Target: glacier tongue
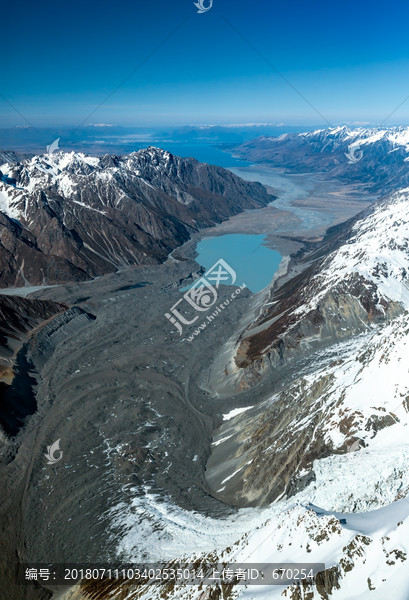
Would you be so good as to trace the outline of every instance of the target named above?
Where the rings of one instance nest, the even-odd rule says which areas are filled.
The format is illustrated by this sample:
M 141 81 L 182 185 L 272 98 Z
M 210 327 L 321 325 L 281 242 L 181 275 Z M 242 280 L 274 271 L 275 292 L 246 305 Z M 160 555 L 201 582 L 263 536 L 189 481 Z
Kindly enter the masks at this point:
M 403 313 L 393 315 L 383 323 L 367 327 L 361 334 L 335 344 L 329 349 L 317 353 L 307 372 L 303 372 L 287 386 L 285 399 L 297 408 L 293 418 L 286 421 L 286 440 L 289 445 L 307 430 L 311 432 L 311 445 L 320 437 L 330 453 L 300 465 L 295 477 L 313 474 L 308 485 L 290 497 L 285 497 L 264 508 L 240 509 L 229 519 L 206 518 L 163 504 L 159 507 L 157 499 L 149 494 L 137 501 L 138 512 L 150 521 L 160 513 L 173 523 L 171 527 L 149 539 L 165 560 L 176 554 L 187 559 L 198 556 L 205 562 L 211 558 L 228 562 L 323 562 L 335 577 L 335 583 L 322 594 L 318 588 L 301 589 L 295 585 L 284 589 L 279 586 L 234 587 L 230 598 L 269 600 L 277 598 L 319 600 L 386 599 L 407 600 L 409 585 L 408 553 L 409 543 L 409 328 L 406 312 L 409 308 L 408 274 L 409 270 L 409 189 L 403 189 L 354 224 L 349 239 L 325 259 L 322 269 L 311 286 L 315 293 L 295 310 L 301 315 L 316 307 L 325 293 L 357 274 L 378 294 L 380 308 L 383 300 L 402 304 Z M 222 427 L 238 431 L 249 441 L 249 450 L 239 459 L 244 466 L 237 471 L 237 462 L 232 469 L 244 480 L 251 477 L 252 468 L 279 451 L 268 437 L 269 410 L 277 404 L 281 394 L 274 394 L 255 415 L 255 407 L 229 412 Z M 115 520 L 125 531 L 117 551 L 131 559 L 144 542 L 132 512 L 122 506 L 115 511 Z M 202 590 L 176 588 L 172 597 L 182 600 L 203 598 Z M 139 598 L 158 600 L 162 597 L 159 588 L 152 587 Z M 262 447 L 252 431 L 262 427 L 267 440 Z M 216 447 L 231 443 L 231 436 L 225 436 Z M 182 535 L 186 543 L 177 548 Z

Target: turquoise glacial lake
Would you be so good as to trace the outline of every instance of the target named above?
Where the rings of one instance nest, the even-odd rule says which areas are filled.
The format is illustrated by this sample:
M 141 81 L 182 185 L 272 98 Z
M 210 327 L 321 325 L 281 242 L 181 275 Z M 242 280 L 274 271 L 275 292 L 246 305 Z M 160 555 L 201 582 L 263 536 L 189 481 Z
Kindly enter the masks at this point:
M 263 245 L 266 236 L 260 234 L 230 234 L 226 235 L 205 238 L 197 244 L 196 249 L 198 256 L 195 260 L 208 271 L 219 259 L 223 259 L 236 272 L 237 278 L 234 285 L 238 286 L 244 283 L 253 293 L 260 291 L 269 284 L 278 268 L 282 257 L 280 253 Z

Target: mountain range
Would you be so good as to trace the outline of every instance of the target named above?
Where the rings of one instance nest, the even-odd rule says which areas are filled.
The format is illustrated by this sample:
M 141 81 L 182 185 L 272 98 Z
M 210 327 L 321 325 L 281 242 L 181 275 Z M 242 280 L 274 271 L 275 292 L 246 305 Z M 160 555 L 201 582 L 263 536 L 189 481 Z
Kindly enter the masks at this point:
M 409 127 L 373 128 L 351 128 L 347 126 L 340 126 L 301 133 L 285 133 L 278 137 L 262 136 L 231 148 L 235 155 L 255 163 L 260 163 L 275 167 L 283 168 L 288 172 L 300 172 L 311 171 L 321 173 L 328 177 L 338 178 L 346 183 L 357 182 L 366 184 L 368 189 L 377 194 L 386 194 L 409 184 L 408 166 L 409 154 Z
M 206 473 L 211 495 L 237 508 L 234 517 L 210 518 L 179 508 L 146 489 L 144 519 L 170 537 L 170 546 L 183 537 L 177 559 L 183 563 L 196 565 L 253 563 L 265 565 L 277 563 L 324 563 L 317 585 L 295 583 L 287 586 L 204 585 L 200 587 L 168 587 L 156 583 L 134 589 L 130 580 L 114 584 L 84 581 L 64 596 L 78 600 L 109 593 L 113 599 L 161 600 L 165 597 L 200 600 L 243 599 L 380 600 L 390 595 L 397 600 L 406 600 L 409 587 L 408 555 L 409 509 L 409 369 L 408 364 L 409 332 L 407 313 L 409 306 L 409 189 L 403 189 L 329 232 L 321 244 L 292 258 L 302 269 L 298 275 L 285 274 L 265 291 L 259 316 L 242 330 L 239 325 L 219 350 L 206 374 L 206 389 L 222 407 L 232 396 L 246 398 L 248 405 L 225 413 L 214 436 Z M 120 504 L 113 513 L 123 531 L 121 544 L 128 556 L 137 555 L 140 542 L 134 522 L 142 500 L 137 498 L 129 512 Z M 166 562 L 166 550 L 160 557 L 162 537 L 158 534 L 156 554 Z M 260 403 L 253 400 L 262 386 L 264 398 Z M 211 552 L 198 550 L 206 544 L 213 547 Z
M 166 151 L 150 147 L 126 156 L 105 155 L 97 158 L 78 153 L 59 152 L 26 158 L 10 153 L 2 153 L 1 159 L 8 161 L 1 165 L 0 192 L 0 287 L 53 284 L 69 281 L 81 281 L 133 265 L 162 263 L 171 251 L 186 241 L 192 233 L 215 224 L 245 209 L 255 209 L 266 205 L 273 199 L 261 184 L 246 182 L 225 169 L 174 156 Z
M 247 398 L 247 406 L 225 413 L 220 427 L 215 433 L 206 473 L 212 495 L 238 508 L 233 527 L 229 519 L 207 519 L 206 527 L 214 541 L 213 553 L 181 553 L 178 559 L 205 565 L 212 562 L 233 563 L 323 562 L 325 566 L 318 586 L 294 584 L 287 587 L 273 586 L 211 586 L 193 593 L 181 588 L 176 598 L 217 599 L 225 597 L 248 599 L 372 600 L 385 598 L 390 594 L 396 600 L 407 600 L 409 586 L 408 561 L 409 502 L 409 371 L 408 364 L 409 332 L 407 317 L 409 306 L 409 189 L 403 186 L 352 219 L 329 230 L 322 242 L 294 254 L 289 272 L 277 278 L 258 302 L 258 315 L 241 330 L 240 325 L 218 351 L 206 379 L 206 390 L 216 395 L 221 405 L 233 396 Z M 328 162 L 325 138 L 332 139 L 332 130 L 278 141 L 262 141 L 267 149 L 261 162 L 280 163 L 283 159 L 270 152 L 272 146 L 300 143 L 299 154 L 304 158 L 285 167 L 299 169 L 311 164 L 304 154 L 304 144 L 320 139 L 316 151 Z M 168 519 L 182 523 L 190 535 L 199 527 L 195 517 L 186 511 Z M 138 592 L 138 599 L 163 599 L 164 589 L 159 585 Z M 85 583 L 76 590 L 80 599 L 89 590 L 96 594 L 104 590 L 104 584 Z M 385 139 L 380 135 L 379 144 L 368 140 L 368 155 L 383 154 Z M 119 586 L 114 598 L 133 596 L 126 582 Z M 348 142 L 362 137 L 362 130 L 352 136 L 341 128 L 338 133 Z M 152 498 L 152 516 L 158 508 L 159 498 Z M 265 393 L 263 402 L 251 401 L 257 393 Z M 345 164 L 336 173 L 346 177 Z M 124 537 L 131 544 L 132 527 Z M 408 148 L 400 145 L 401 161 Z M 244 156 L 254 159 L 253 148 Z M 403 158 L 402 173 L 409 168 Z M 339 160 L 344 145 L 337 150 Z
M 199 565 L 211 563 L 323 563 L 318 584 L 180 586 L 170 583 L 135 586 L 134 580 L 83 581 L 59 596 L 63 600 L 105 599 L 120 600 L 355 600 L 408 600 L 409 508 L 409 329 L 407 318 L 409 307 L 409 129 L 336 129 L 261 138 L 234 148 L 241 157 L 295 174 L 313 170 L 324 180 L 364 183 L 376 202 L 349 220 L 328 229 L 324 238 L 300 244 L 266 288 L 257 294 L 243 293 L 189 345 L 163 325 L 165 312 L 181 298 L 180 286 L 190 283 L 194 261 L 182 253 L 167 255 L 191 235 L 247 208 L 262 208 L 272 199 L 263 186 L 245 182 L 224 170 L 151 148 L 124 156 L 93 157 L 76 153 L 4 158 L 1 183 L 2 285 L 72 282 L 41 291 L 41 299 L 5 297 L 0 307 L 8 326 L 3 333 L 5 367 L 18 351 L 20 384 L 25 367 L 36 380 L 35 405 L 11 415 L 3 434 L 0 467 L 18 501 L 4 500 L 1 511 L 9 561 L 40 555 L 70 562 L 74 555 L 108 557 L 127 562 L 162 561 L 170 568 L 178 561 Z M 57 437 L 63 440 L 68 463 L 46 471 L 40 449 Z M 219 300 L 231 298 L 232 288 L 220 285 Z M 30 599 L 48 597 L 30 587 Z

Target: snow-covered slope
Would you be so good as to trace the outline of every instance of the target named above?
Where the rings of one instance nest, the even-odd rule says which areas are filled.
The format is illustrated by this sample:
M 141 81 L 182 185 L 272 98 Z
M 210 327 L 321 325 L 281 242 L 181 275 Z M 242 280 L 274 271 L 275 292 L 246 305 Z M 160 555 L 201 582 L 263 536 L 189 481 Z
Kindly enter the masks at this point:
M 253 162 L 259 162 L 287 169 L 294 172 L 313 171 L 327 173 L 332 177 L 337 177 L 348 183 L 352 182 L 366 185 L 375 194 L 388 193 L 409 184 L 409 127 L 396 127 L 352 128 L 345 126 L 339 126 L 302 133 L 290 133 L 275 137 L 261 137 L 234 148 L 235 154 Z
M 196 559 L 200 549 L 212 553 L 201 556 L 203 562 L 216 561 L 236 563 L 324 562 L 335 584 L 329 585 L 325 593 L 319 588 L 307 587 L 301 596 L 297 586 L 235 587 L 230 598 L 269 600 L 276 598 L 353 600 L 391 597 L 402 600 L 408 599 L 409 573 L 407 560 L 409 533 L 409 404 L 409 369 L 407 361 L 409 354 L 409 328 L 403 315 L 380 332 L 361 336 L 356 342 L 333 348 L 333 355 L 338 357 L 329 369 L 326 363 L 315 373 L 302 376 L 290 389 L 287 398 L 297 409 L 297 415 L 286 424 L 285 434 L 262 447 L 250 430 L 265 427 L 273 417 L 265 405 L 262 420 L 250 414 L 251 409 L 229 421 L 249 443 L 246 455 L 237 458 L 244 465 L 237 477 L 251 486 L 254 471 L 262 471 L 262 477 L 268 486 L 268 471 L 279 465 L 287 444 L 293 443 L 307 432 L 308 444 L 305 455 L 321 436 L 328 445 L 332 455 L 300 465 L 299 475 L 313 474 L 307 487 L 290 498 L 281 500 L 264 509 L 243 509 L 227 520 L 207 519 L 172 507 L 148 494 L 137 500 L 130 512 L 122 505 L 113 512 L 114 522 L 126 530 L 117 550 L 125 560 L 141 560 L 141 550 L 146 547 L 145 561 L 175 558 Z M 170 598 L 199 599 L 204 590 L 180 587 Z M 152 589 L 140 596 L 130 590 L 126 598 L 160 599 L 165 597 L 159 587 L 155 593 Z M 309 400 L 324 381 L 323 392 L 310 405 Z M 143 523 L 149 524 L 149 536 L 145 536 Z M 269 400 L 272 407 L 280 400 L 277 396 Z M 229 463 L 230 472 L 237 468 Z M 292 406 L 286 406 L 292 415 Z
M 135 499 L 131 506 L 119 505 L 111 513 L 118 554 L 122 560 L 197 560 L 205 562 L 250 563 L 320 562 L 325 564 L 322 586 L 236 586 L 219 590 L 215 587 L 175 587 L 170 591 L 155 585 L 139 590 L 122 583 L 112 590 L 112 599 L 122 598 L 198 600 L 227 598 L 253 600 L 383 600 L 390 597 L 399 600 L 409 599 L 409 381 L 409 337 L 407 280 L 409 253 L 409 191 L 403 190 L 345 227 L 329 255 L 318 259 L 306 278 L 299 277 L 290 284 L 300 299 L 288 301 L 285 309 L 294 313 L 294 320 L 287 321 L 287 328 L 297 328 L 297 324 L 318 311 L 326 317 L 319 325 L 333 330 L 333 336 L 327 335 L 324 349 L 305 341 L 304 360 L 295 360 L 281 389 L 262 402 L 244 410 L 230 411 L 216 435 L 207 475 L 213 496 L 246 507 L 221 520 L 187 512 L 147 492 Z M 260 364 L 256 365 L 265 383 L 272 363 Z M 72 591 L 80 599 L 81 588 Z M 270 312 L 265 319 L 276 321 Z M 273 310 L 283 311 L 284 304 Z
M 339 340 L 348 339 L 380 322 L 386 322 L 409 306 L 409 188 L 395 193 L 389 199 L 377 204 L 350 222 L 329 233 L 324 243 L 327 249 L 325 255 L 317 257 L 303 273 L 274 290 L 271 300 L 253 325 L 249 327 L 228 367 L 239 373 L 241 377 L 261 375 L 267 370 L 281 365 L 288 355 L 298 351 L 304 351 L 308 345 L 314 348 Z M 314 254 L 305 258 L 310 262 Z
M 216 496 L 241 504 L 270 502 L 295 493 L 311 483 L 321 470 L 323 485 L 335 476 L 344 482 L 337 494 L 338 510 L 363 510 L 393 500 L 401 489 L 409 489 L 409 480 L 405 470 L 409 457 L 407 444 L 408 426 L 409 368 L 406 363 L 409 355 L 409 329 L 405 313 L 387 325 L 377 328 L 313 354 L 307 364 L 290 384 L 262 404 L 222 425 L 217 437 L 209 467 L 209 480 Z M 348 453 L 351 449 L 360 451 L 359 464 L 352 463 L 355 469 L 362 465 L 363 471 L 357 473 L 355 485 L 358 495 L 349 497 L 349 483 L 354 474 L 348 469 L 345 473 L 337 455 Z M 317 457 L 327 457 L 323 463 L 312 465 Z M 365 473 L 370 473 L 374 481 L 369 486 Z M 318 503 L 325 504 L 325 495 Z M 379 470 L 380 464 L 385 464 L 383 471 Z
M 299 139 L 309 140 L 317 143 L 320 141 L 324 144 L 332 145 L 333 149 L 351 145 L 356 148 L 364 146 L 378 145 L 382 143 L 390 146 L 389 152 L 402 148 L 409 155 L 409 127 L 381 127 L 369 128 L 365 127 L 355 128 L 351 128 L 347 126 L 338 126 L 325 129 L 320 129 L 310 132 L 295 134 Z M 287 139 L 287 135 L 285 134 L 278 139 L 284 140 Z
M 350 276 L 354 275 L 361 276 L 366 282 L 374 284 L 378 290 L 379 300 L 391 300 L 402 303 L 405 307 L 409 309 L 409 249 L 408 245 L 409 235 L 409 187 L 399 191 L 386 201 L 378 205 L 368 214 L 358 220 L 353 227 L 347 243 L 325 260 L 322 271 L 311 281 L 311 285 L 317 285 L 320 291 L 314 294 L 314 306 L 318 304 L 326 290 L 337 285 L 342 281 L 347 281 Z M 379 308 L 383 310 L 380 303 Z
M 204 528 L 201 536 L 196 517 L 187 513 L 179 514 L 178 541 L 181 549 L 186 538 L 185 550 L 176 557 L 183 564 L 195 564 L 196 570 L 202 565 L 218 565 L 257 564 L 266 570 L 269 564 L 323 563 L 325 567 L 318 585 L 248 585 L 224 586 L 210 585 L 192 586 L 157 584 L 138 588 L 131 582 L 119 580 L 116 584 L 101 582 L 78 586 L 65 595 L 63 600 L 85 598 L 81 591 L 92 592 L 97 597 L 108 597 L 112 600 L 126 599 L 155 600 L 218 600 L 222 598 L 248 600 L 277 600 L 285 598 L 291 600 L 354 600 L 358 598 L 364 600 L 391 598 L 395 600 L 408 600 L 409 572 L 407 564 L 409 529 L 409 499 L 399 500 L 384 508 L 362 514 L 327 511 L 298 499 L 298 502 L 274 505 L 260 513 L 255 510 L 238 515 L 235 522 L 208 521 L 201 524 Z M 219 546 L 215 546 L 210 553 L 201 554 L 197 551 L 207 533 L 207 542 L 218 536 Z M 156 553 L 156 561 L 167 559 L 160 547 Z M 230 540 L 227 547 L 222 544 L 230 528 Z M 247 521 L 247 532 L 242 532 L 245 518 Z M 193 542 L 193 535 L 196 535 L 194 550 L 190 552 Z M 129 560 L 136 556 L 129 553 Z
M 277 137 L 261 137 L 237 147 L 240 153 L 247 151 L 259 149 L 260 152 L 266 152 L 269 146 L 284 146 L 291 144 L 305 147 L 307 143 L 317 152 L 332 152 L 346 149 L 351 145 L 353 149 L 360 148 L 369 150 L 369 147 L 377 148 L 378 153 L 383 148 L 389 153 L 402 149 L 407 156 L 409 152 L 409 127 L 366 127 L 353 128 L 346 126 L 339 126 L 300 133 L 287 133 Z

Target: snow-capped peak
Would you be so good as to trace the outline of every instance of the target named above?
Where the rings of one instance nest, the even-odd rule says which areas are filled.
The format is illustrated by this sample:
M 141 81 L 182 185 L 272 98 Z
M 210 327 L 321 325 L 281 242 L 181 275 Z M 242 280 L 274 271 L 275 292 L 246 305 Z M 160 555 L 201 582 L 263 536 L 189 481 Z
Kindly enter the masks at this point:
M 337 126 L 298 134 L 298 137 L 312 142 L 326 140 L 331 141 L 336 144 L 372 145 L 380 142 L 384 142 L 396 147 L 402 147 L 409 152 L 409 127 L 399 126 L 401 127 L 375 127 L 371 128 L 365 127 L 353 128 L 346 126 Z

